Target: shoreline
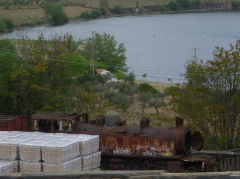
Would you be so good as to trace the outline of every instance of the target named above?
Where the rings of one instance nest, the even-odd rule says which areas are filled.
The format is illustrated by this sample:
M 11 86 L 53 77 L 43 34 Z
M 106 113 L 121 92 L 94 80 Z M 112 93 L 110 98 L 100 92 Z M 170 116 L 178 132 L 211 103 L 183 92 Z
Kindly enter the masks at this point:
M 118 17 L 137 16 L 147 16 L 156 15 L 179 14 L 198 13 L 206 13 L 225 12 L 238 12 L 240 11 L 235 11 L 229 8 L 217 8 L 215 9 L 201 9 L 195 10 L 197 9 L 191 10 L 185 10 L 173 11 L 151 12 L 135 13 L 120 14 L 114 15 L 114 14 L 107 16 L 102 16 L 98 18 L 86 20 L 87 19 L 75 18 L 69 19 L 69 22 L 65 24 L 59 26 L 57 27 L 63 26 L 69 23 L 74 22 L 82 22 L 95 20 L 113 18 Z M 51 24 L 47 23 L 42 23 L 44 24 L 29 26 L 20 26 L 15 28 L 11 31 L 9 32 L 5 32 L 1 33 L 0 31 L 0 38 L 2 38 L 1 36 L 5 34 L 7 34 L 13 32 L 17 30 L 24 30 L 28 28 L 31 28 L 45 26 L 51 26 Z

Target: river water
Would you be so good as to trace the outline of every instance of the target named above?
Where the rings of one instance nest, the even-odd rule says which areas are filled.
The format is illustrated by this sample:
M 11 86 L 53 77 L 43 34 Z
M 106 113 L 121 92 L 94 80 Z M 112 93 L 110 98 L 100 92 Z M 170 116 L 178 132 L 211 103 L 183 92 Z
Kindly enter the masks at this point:
M 240 39 L 240 12 L 216 12 L 212 13 L 199 13 L 177 14 L 134 16 L 118 17 L 79 22 L 72 22 L 62 26 L 55 27 L 43 26 L 25 29 L 24 33 L 33 39 L 37 37 L 42 33 L 49 37 L 56 34 L 62 34 L 69 33 L 73 35 L 75 39 L 80 39 L 84 40 L 91 36 L 92 32 L 107 33 L 113 35 L 118 42 L 123 42 L 127 50 L 126 54 L 127 58 L 127 64 L 130 71 L 134 71 L 138 79 L 141 79 L 143 74 L 147 74 L 146 80 L 162 82 L 169 82 L 170 78 L 172 83 L 182 82 L 183 80 L 182 74 L 186 71 L 184 67 L 187 61 L 194 58 L 194 48 L 196 48 L 197 59 L 208 60 L 212 58 L 212 52 L 216 46 L 222 46 L 228 48 L 230 43 L 234 43 Z M 17 38 L 17 33 L 20 31 L 15 31 L 5 35 L 2 37 L 13 38 Z

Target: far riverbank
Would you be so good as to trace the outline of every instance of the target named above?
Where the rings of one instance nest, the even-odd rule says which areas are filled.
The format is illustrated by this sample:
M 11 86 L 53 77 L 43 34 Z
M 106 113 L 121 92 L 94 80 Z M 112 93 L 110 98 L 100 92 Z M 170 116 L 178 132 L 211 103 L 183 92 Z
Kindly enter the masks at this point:
M 145 7 L 145 9 L 138 13 L 135 13 L 133 9 L 127 11 L 127 13 L 115 14 L 110 14 L 103 16 L 98 17 L 93 19 L 84 19 L 79 16 L 73 17 L 69 17 L 69 23 L 74 22 L 89 21 L 93 20 L 111 18 L 116 17 L 135 16 L 157 15 L 172 14 L 177 14 L 196 13 L 200 13 L 219 12 L 236 12 L 229 6 L 224 6 L 220 7 L 213 8 L 215 7 L 213 7 L 201 9 L 180 10 L 175 11 L 171 11 L 167 10 L 168 11 L 153 12 L 148 9 L 151 7 Z M 27 28 L 37 27 L 44 26 L 50 26 L 52 25 L 45 21 L 41 21 L 43 22 L 35 24 L 27 23 L 21 24 L 17 26 L 12 30 L 14 31 L 19 30 L 23 30 Z M 8 33 L 12 31 L 7 31 L 3 33 L 0 32 L 0 36 Z M 0 11 L 0 16 L 1 14 L 1 9 Z

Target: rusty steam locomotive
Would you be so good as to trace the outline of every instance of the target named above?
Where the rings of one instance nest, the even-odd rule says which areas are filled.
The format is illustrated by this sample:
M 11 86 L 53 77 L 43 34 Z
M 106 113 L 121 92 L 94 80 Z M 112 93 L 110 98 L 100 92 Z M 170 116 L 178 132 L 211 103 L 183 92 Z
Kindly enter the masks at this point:
M 63 131 L 62 124 L 65 121 L 69 127 L 67 128 L 68 132 L 76 133 L 100 135 L 100 149 L 102 153 L 102 161 L 101 165 L 102 169 L 167 169 L 171 171 L 180 171 L 194 165 L 197 170 L 202 170 L 204 162 L 205 164 L 205 169 L 210 160 L 209 156 L 200 156 L 193 158 L 189 154 L 191 149 L 197 151 L 203 149 L 203 137 L 199 132 L 191 133 L 191 131 L 183 126 L 184 121 L 182 118 L 176 117 L 176 127 L 149 127 L 150 119 L 142 119 L 139 126 L 132 126 L 126 125 L 126 122 L 119 119 L 113 120 L 101 115 L 96 121 L 88 121 L 88 114 L 74 114 L 76 115 L 57 113 L 41 113 L 33 116 L 35 128 L 44 131 L 42 127 L 46 127 L 46 123 L 48 122 L 50 131 L 54 132 Z

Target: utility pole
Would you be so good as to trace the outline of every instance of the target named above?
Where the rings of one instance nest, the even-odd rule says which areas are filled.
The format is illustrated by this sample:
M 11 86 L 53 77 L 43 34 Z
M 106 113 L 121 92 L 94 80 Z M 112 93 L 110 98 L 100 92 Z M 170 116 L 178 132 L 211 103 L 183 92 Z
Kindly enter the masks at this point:
M 196 62 L 197 58 L 197 50 L 199 50 L 199 48 L 194 48 L 194 54 L 193 58 Z
M 95 76 L 95 71 L 94 68 L 95 70 L 94 64 L 94 60 L 95 56 L 94 58 L 95 49 L 95 45 L 93 41 L 92 43 L 92 56 L 91 54 L 92 58 L 92 61 L 91 59 L 92 63 L 92 76 L 94 80 Z
M 91 41 L 92 45 L 92 56 L 91 54 L 92 60 L 92 76 L 94 80 L 95 77 L 95 63 L 94 65 L 95 51 L 96 50 L 95 47 L 96 45 L 94 39 L 95 32 L 93 30 L 92 34 L 93 38 L 92 39 L 92 43 Z

